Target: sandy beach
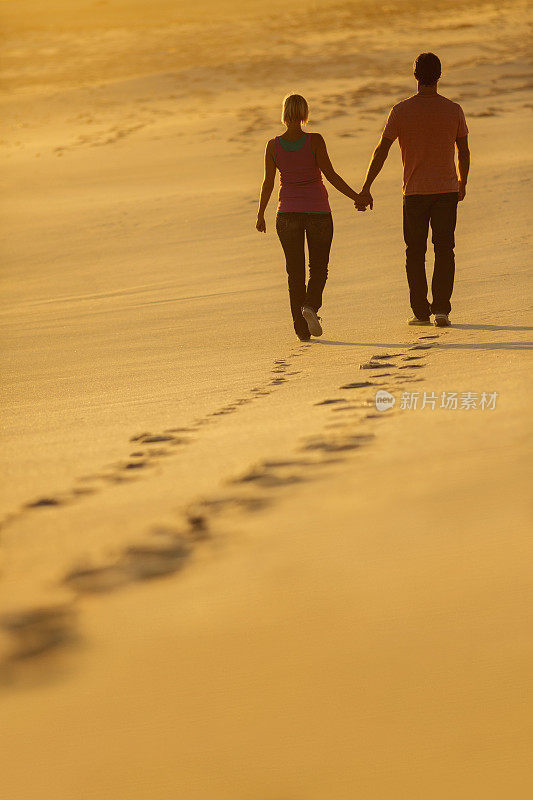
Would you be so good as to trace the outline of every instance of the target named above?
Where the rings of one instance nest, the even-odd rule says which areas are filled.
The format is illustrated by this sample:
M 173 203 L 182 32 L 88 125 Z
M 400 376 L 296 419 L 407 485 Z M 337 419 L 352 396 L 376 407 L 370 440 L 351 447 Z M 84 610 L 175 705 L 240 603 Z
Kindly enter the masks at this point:
M 3 36 L 0 151 L 2 156 L 1 255 L 2 426 L 0 511 L 0 771 L 7 800 L 450 800 L 523 800 L 531 795 L 532 550 L 531 535 L 531 113 L 533 102 L 526 2 L 436 1 L 427 10 L 409 2 L 211 2 L 66 1 L 0 3 Z M 307 96 L 311 111 L 309 129 L 324 134 L 334 166 L 358 191 L 391 105 L 415 92 L 411 61 L 422 49 L 439 53 L 444 68 L 439 91 L 462 105 L 469 126 L 472 165 L 467 197 L 459 206 L 452 328 L 410 328 L 402 233 L 401 162 L 397 142 L 373 188 L 375 210 L 357 214 L 351 202 L 328 186 L 335 227 L 321 338 L 302 344 L 294 335 L 289 315 L 284 262 L 275 230 L 275 196 L 267 211 L 267 236 L 254 230 L 265 142 L 279 132 L 280 99 L 291 90 Z M 375 406 L 379 389 L 394 395 L 394 406 L 384 412 Z

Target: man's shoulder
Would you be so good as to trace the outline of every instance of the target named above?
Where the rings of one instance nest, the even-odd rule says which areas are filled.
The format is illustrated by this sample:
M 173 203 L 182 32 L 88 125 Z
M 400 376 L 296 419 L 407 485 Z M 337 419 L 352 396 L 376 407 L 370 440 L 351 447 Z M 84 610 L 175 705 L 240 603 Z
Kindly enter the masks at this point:
M 391 112 L 395 114 L 399 114 L 403 111 L 409 109 L 410 107 L 416 100 L 417 94 L 411 96 L 400 101 L 392 106 Z
M 399 117 L 403 113 L 408 113 L 416 110 L 421 102 L 427 102 L 427 96 L 423 98 L 417 93 L 397 103 L 392 107 L 391 112 Z M 439 94 L 431 95 L 431 100 L 437 103 L 449 111 L 457 113 L 462 111 L 461 105 Z
M 456 110 L 462 111 L 462 108 L 459 103 L 456 102 L 442 95 L 438 94 L 437 96 L 442 103 L 447 106 Z
M 407 98 L 394 104 L 391 109 L 392 112 L 397 113 L 404 105 L 409 98 Z

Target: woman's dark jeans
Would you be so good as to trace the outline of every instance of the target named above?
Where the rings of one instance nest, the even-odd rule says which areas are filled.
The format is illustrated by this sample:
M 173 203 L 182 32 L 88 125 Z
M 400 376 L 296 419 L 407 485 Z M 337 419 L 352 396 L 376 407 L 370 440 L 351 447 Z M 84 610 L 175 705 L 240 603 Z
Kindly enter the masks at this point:
M 333 233 L 333 222 L 331 213 L 283 212 L 278 212 L 276 219 L 276 230 L 285 254 L 291 312 L 296 333 L 308 335 L 309 331 L 301 312 L 302 306 L 306 305 L 318 311 L 322 303 L 322 295 L 328 274 L 328 265 Z M 309 281 L 306 287 L 305 253 L 304 242 L 306 237 L 309 254 Z
M 453 288 L 455 268 L 454 249 L 455 243 L 454 234 L 456 223 L 458 196 L 457 192 L 436 194 L 404 196 L 403 207 L 403 225 L 406 248 L 406 270 L 410 293 L 411 308 L 418 319 L 427 319 L 431 313 L 449 313 L 451 309 L 450 300 Z M 429 224 L 431 225 L 435 257 L 432 285 L 432 302 L 430 306 L 427 298 L 428 288 L 425 269 L 425 261 Z

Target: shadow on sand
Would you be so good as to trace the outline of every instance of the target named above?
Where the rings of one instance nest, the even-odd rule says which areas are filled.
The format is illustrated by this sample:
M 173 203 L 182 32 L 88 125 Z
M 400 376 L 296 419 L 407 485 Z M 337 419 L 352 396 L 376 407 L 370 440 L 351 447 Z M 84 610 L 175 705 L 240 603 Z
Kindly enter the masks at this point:
M 439 338 L 438 347 L 444 349 L 476 349 L 497 350 L 531 350 L 533 346 L 533 341 L 489 342 L 470 343 L 446 341 Z M 403 348 L 411 346 L 414 341 L 404 342 L 390 342 L 362 341 L 356 342 L 322 339 L 312 339 L 312 344 L 364 347 Z M 454 324 L 450 331 L 456 330 L 467 331 L 471 330 L 488 331 L 533 331 L 533 327 L 518 326 L 479 325 L 471 324 Z M 433 340 L 432 344 L 437 345 L 437 341 Z
M 452 328 L 462 330 L 475 330 L 498 331 L 533 331 L 533 327 L 523 326 L 508 326 L 492 325 L 470 324 L 453 323 Z

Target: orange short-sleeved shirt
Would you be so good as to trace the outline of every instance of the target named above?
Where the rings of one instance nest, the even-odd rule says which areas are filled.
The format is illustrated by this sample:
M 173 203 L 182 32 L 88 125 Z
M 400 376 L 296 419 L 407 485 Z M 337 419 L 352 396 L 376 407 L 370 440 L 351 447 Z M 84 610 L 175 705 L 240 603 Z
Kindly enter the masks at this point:
M 398 137 L 404 169 L 403 191 L 405 195 L 444 193 L 458 191 L 458 180 L 455 163 L 455 139 L 468 135 L 468 130 L 464 114 L 460 105 L 438 94 L 417 94 L 397 104 L 391 110 L 383 134 L 388 139 L 393 141 Z

